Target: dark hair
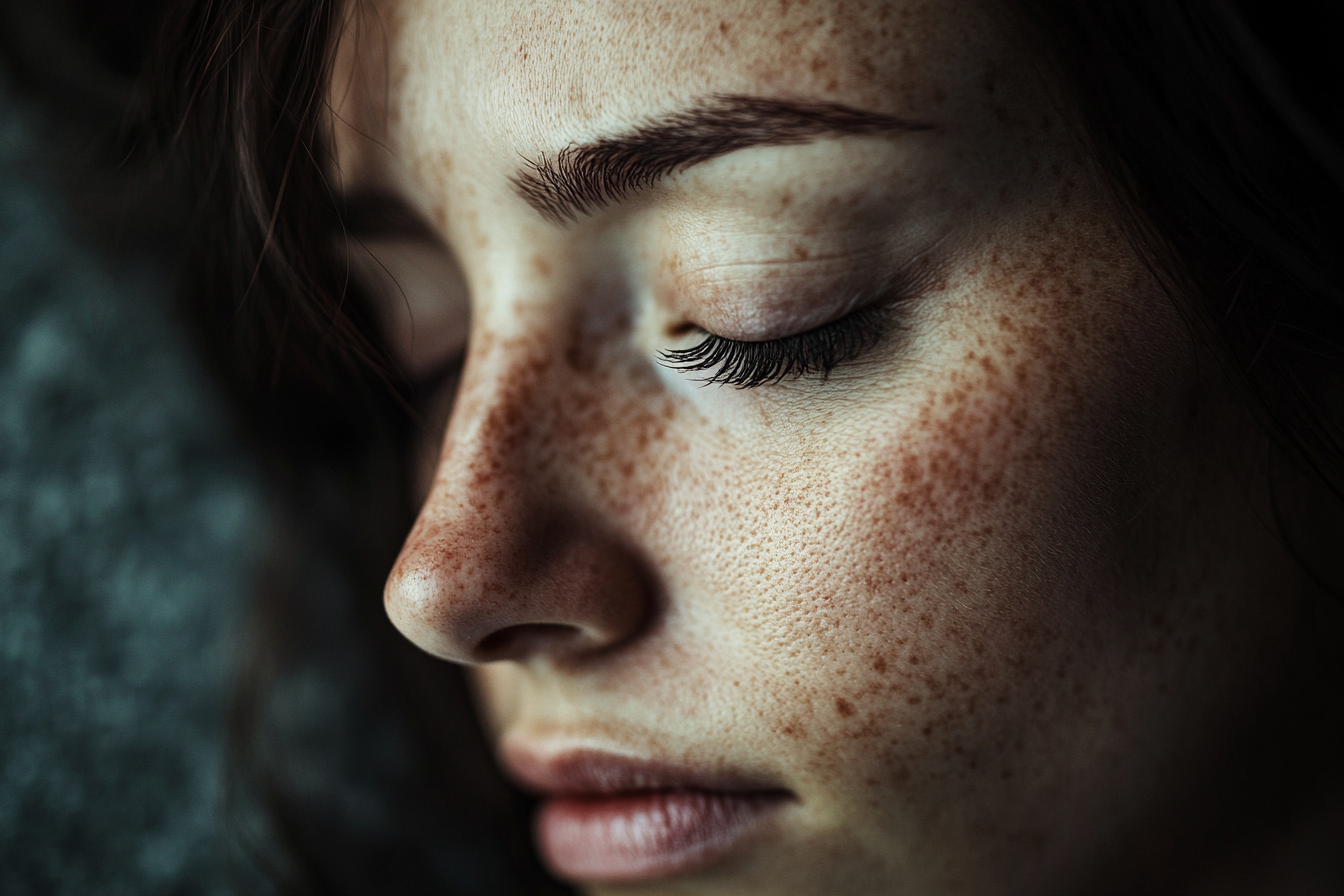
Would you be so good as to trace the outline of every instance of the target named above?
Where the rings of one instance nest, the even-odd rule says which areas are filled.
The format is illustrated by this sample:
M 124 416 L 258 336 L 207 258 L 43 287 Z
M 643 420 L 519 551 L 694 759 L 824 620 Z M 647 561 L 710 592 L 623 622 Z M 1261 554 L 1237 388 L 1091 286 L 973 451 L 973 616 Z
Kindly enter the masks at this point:
M 1041 37 L 1104 168 L 1131 213 L 1140 246 L 1172 292 L 1191 298 L 1195 325 L 1223 357 L 1276 442 L 1344 499 L 1344 192 L 1344 60 L 1339 35 L 1344 16 L 1335 4 L 1147 0 L 1091 3 L 1043 0 L 1022 4 L 1028 20 Z
M 472 722 L 458 671 L 417 654 L 382 619 L 378 590 L 412 516 L 405 460 L 416 422 L 405 410 L 416 399 L 390 359 L 340 251 L 341 205 L 327 178 L 330 160 L 323 103 L 336 39 L 349 9 L 337 0 L 185 0 L 171 9 L 148 72 L 148 120 L 191 177 L 196 208 L 184 294 L 204 349 L 231 393 L 289 508 L 258 610 L 261 651 L 239 693 L 234 757 L 240 781 L 271 818 L 266 834 L 288 857 L 277 864 L 292 891 L 429 890 L 499 892 L 550 887 L 525 855 L 521 804 L 494 776 Z M 1123 203 L 1132 211 L 1134 239 L 1161 279 L 1191 312 L 1192 325 L 1219 353 L 1278 446 L 1341 496 L 1344 485 L 1344 102 L 1336 13 L 1325 2 L 1019 0 L 1015 10 Z M 285 676 L 334 656 L 363 656 L 352 697 L 404 739 L 403 760 L 380 781 L 398 824 L 372 831 L 322 813 L 322 797 L 297 791 L 287 756 L 304 747 L 273 718 Z M 447 842 L 479 846 L 468 866 L 495 877 L 455 881 L 442 870 Z

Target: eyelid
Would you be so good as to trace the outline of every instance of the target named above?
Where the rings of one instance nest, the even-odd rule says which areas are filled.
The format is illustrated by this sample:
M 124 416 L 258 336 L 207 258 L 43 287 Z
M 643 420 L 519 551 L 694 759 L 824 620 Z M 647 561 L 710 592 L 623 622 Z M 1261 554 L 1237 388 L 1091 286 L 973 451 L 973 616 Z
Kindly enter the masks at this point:
M 723 384 L 745 389 L 819 373 L 825 379 L 839 365 L 855 360 L 882 341 L 892 327 L 889 304 L 865 307 L 823 325 L 788 337 L 757 342 L 735 340 L 709 333 L 700 343 L 687 349 L 661 352 L 661 363 L 681 372 L 714 371 L 701 380 L 702 385 Z
M 349 241 L 350 274 L 361 286 L 361 294 L 377 320 L 387 345 L 412 381 L 428 375 L 463 351 L 469 332 L 470 308 L 467 286 L 455 258 L 440 242 L 413 238 L 373 237 Z
M 839 276 L 831 269 L 806 273 L 744 277 L 730 283 L 696 284 L 683 282 L 676 287 L 676 304 L 685 309 L 678 317 L 705 332 L 740 342 L 770 342 L 809 331 L 844 317 L 857 309 L 881 300 L 889 291 L 881 284 L 863 284 L 850 270 Z
M 817 242 L 816 238 L 807 234 L 769 234 L 769 241 L 776 244 L 785 239 L 791 248 L 789 254 L 777 257 L 710 262 L 701 265 L 684 267 L 677 274 L 682 279 L 702 278 L 710 272 L 755 267 L 787 269 L 798 267 L 818 267 L 828 264 L 853 264 L 855 260 L 880 257 L 890 249 L 890 240 L 884 236 L 871 236 L 864 242 L 849 244 L 845 238 L 853 231 L 836 229 L 830 231 L 823 242 L 846 243 L 842 248 L 832 247 L 832 251 L 811 251 L 805 242 Z M 861 233 L 870 234 L 870 228 L 863 228 Z
M 417 373 L 411 378 L 410 385 L 415 394 L 420 395 L 434 392 L 453 376 L 460 374 L 465 364 L 467 352 L 465 344 L 459 351 L 446 356 L 431 367 Z
M 697 326 L 707 337 L 691 348 L 661 351 L 659 363 L 682 372 L 713 371 L 702 383 L 731 385 L 745 389 L 819 373 L 825 378 L 838 366 L 858 359 L 906 322 L 903 312 L 913 300 L 931 291 L 937 279 L 938 270 L 929 263 L 927 255 L 922 255 L 854 295 L 839 307 L 845 309 L 820 325 L 774 339 L 754 341 L 727 338 Z
M 765 259 L 722 261 L 669 271 L 664 287 L 668 307 L 684 319 L 722 337 L 745 342 L 764 342 L 808 331 L 897 292 L 912 292 L 924 275 L 926 252 L 917 253 L 912 261 L 893 266 L 893 242 L 888 236 L 874 238 L 868 230 L 869 238 L 857 246 L 837 247 L 831 239 L 804 241 L 789 238 L 788 245 L 822 250 L 806 257 L 781 255 Z
M 742 299 L 729 303 L 714 303 L 711 310 L 682 318 L 691 326 L 724 339 L 747 343 L 762 343 L 785 339 L 823 327 L 869 306 L 894 303 L 929 292 L 943 277 L 943 262 L 930 251 L 923 251 L 894 267 L 875 253 L 852 259 L 843 276 L 812 276 L 798 279 L 806 285 L 800 288 L 788 283 L 772 283 L 765 289 L 760 279 L 742 282 Z M 723 304 L 736 314 L 723 314 L 717 310 Z M 690 298 L 688 304 L 705 305 L 705 300 Z M 753 327 L 742 322 L 770 321 Z M 873 273 L 880 266 L 888 268 L 885 273 Z

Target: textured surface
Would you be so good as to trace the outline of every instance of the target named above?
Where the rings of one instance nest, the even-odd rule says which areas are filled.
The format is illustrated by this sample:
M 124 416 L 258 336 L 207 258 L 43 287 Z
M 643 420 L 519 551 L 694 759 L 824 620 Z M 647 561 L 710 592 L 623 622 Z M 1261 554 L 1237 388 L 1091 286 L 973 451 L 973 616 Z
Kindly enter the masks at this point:
M 32 160 L 42 157 L 32 125 L 0 87 L 0 720 L 0 890 L 7 894 L 210 893 L 223 890 L 225 875 L 217 838 L 223 702 L 238 608 L 263 525 L 257 484 L 227 439 L 221 416 L 166 316 L 166 275 L 127 251 L 112 263 L 87 250 L 63 224 L 57 194 L 43 185 Z

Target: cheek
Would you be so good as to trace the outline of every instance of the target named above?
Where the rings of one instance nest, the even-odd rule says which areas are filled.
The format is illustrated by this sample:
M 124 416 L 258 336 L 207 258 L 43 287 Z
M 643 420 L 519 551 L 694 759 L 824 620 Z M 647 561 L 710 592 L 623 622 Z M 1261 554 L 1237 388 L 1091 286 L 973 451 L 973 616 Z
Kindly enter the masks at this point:
M 980 763 L 1010 764 L 1019 731 L 1045 716 L 1072 712 L 1089 685 L 1077 670 L 1076 651 L 1128 622 L 1134 608 L 1117 615 L 1118 567 L 1127 550 L 1121 526 L 1140 506 L 1168 457 L 1154 412 L 1178 429 L 1180 387 L 1149 382 L 1127 359 L 1134 345 L 1154 343 L 1143 330 L 1168 328 L 1170 311 L 1157 310 L 1161 321 L 1108 318 L 1100 299 L 1087 314 L 1059 286 L 1044 292 L 1064 298 L 1020 308 L 1014 319 L 962 321 L 938 370 L 910 392 L 893 391 L 890 403 L 867 406 L 844 426 L 816 439 L 790 465 L 764 465 L 738 487 L 742 511 L 737 600 L 725 604 L 732 626 L 757 633 L 758 693 L 777 696 L 762 705 L 762 720 L 782 739 L 795 741 L 815 772 L 850 776 L 860 767 L 875 781 L 901 782 L 913 773 L 971 775 Z

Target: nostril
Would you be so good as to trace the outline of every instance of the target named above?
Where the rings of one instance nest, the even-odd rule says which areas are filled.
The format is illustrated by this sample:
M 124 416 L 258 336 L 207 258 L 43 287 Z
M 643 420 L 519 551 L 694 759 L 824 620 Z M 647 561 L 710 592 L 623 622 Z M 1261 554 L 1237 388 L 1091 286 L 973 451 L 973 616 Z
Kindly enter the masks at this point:
M 476 508 L 463 509 L 455 498 L 427 504 L 389 578 L 384 596 L 388 616 L 400 631 L 428 653 L 448 661 L 466 664 L 533 659 L 540 652 L 563 664 L 588 661 L 639 636 L 657 608 L 655 581 L 639 554 L 586 521 L 553 520 L 535 511 L 517 525 L 503 526 L 498 520 L 478 518 Z M 436 488 L 447 487 L 442 478 Z
M 539 652 L 559 653 L 574 647 L 584 636 L 583 631 L 576 626 L 548 623 L 530 623 L 505 627 L 493 632 L 478 643 L 474 652 L 474 661 L 481 662 L 521 659 Z

